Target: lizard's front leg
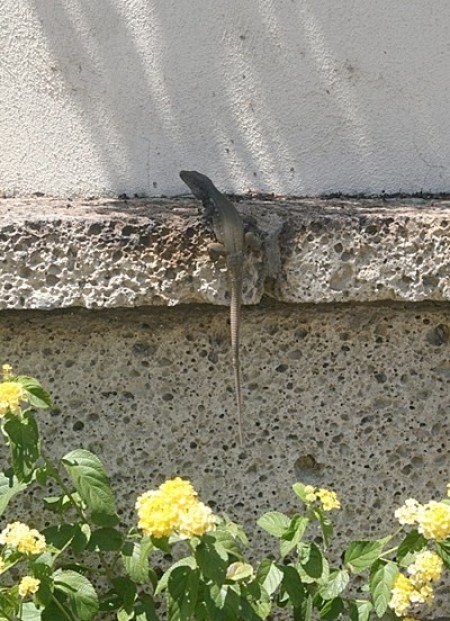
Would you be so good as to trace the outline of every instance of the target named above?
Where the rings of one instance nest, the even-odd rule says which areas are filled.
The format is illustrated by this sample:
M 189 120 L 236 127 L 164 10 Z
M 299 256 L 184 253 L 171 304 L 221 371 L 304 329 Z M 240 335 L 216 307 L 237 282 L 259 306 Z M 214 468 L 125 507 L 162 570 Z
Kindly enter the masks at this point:
M 219 259 L 227 254 L 224 245 L 218 242 L 212 242 L 207 246 L 207 250 L 210 257 L 213 261 L 218 261 Z

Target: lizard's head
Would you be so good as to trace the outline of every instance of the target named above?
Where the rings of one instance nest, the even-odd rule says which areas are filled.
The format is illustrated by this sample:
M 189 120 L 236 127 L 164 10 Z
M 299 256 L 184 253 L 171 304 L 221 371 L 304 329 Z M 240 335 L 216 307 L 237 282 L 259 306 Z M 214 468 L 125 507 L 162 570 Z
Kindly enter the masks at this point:
M 210 189 L 214 187 L 210 179 L 205 175 L 196 171 L 186 171 L 184 170 L 179 173 L 180 177 L 183 181 L 189 188 L 195 197 L 201 200 L 205 200 L 209 197 Z

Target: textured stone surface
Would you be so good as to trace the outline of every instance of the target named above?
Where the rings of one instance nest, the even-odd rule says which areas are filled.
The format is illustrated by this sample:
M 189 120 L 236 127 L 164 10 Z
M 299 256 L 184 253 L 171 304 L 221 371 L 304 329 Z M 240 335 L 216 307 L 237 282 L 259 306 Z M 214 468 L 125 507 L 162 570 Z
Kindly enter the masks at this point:
M 118 492 L 123 519 L 133 524 L 135 495 L 176 474 L 191 478 L 205 501 L 245 523 L 257 555 L 270 549 L 270 540 L 256 533 L 255 518 L 267 509 L 295 510 L 296 502 L 289 486 L 296 480 L 333 487 L 342 499 L 343 511 L 336 513 L 338 540 L 381 535 L 394 527 L 393 509 L 411 495 L 422 501 L 445 494 L 449 477 L 448 452 L 450 393 L 450 305 L 330 305 L 323 307 L 271 304 L 244 309 L 242 336 L 243 387 L 246 447 L 241 451 L 236 445 L 237 430 L 226 310 L 201 305 L 127 310 L 0 313 L 0 348 L 2 359 L 10 361 L 18 371 L 36 375 L 54 393 L 57 409 L 38 415 L 53 456 L 79 446 L 94 450 L 105 462 Z
M 147 305 L 172 305 L 199 302 L 226 304 L 227 286 L 224 261 L 215 265 L 208 257 L 205 246 L 213 238 L 199 213 L 198 202 L 187 200 L 79 201 L 65 202 L 44 199 L 0 200 L 0 309 L 48 309 L 79 306 L 88 308 L 129 307 Z M 241 201 L 237 204 L 249 225 L 259 231 L 262 242 L 261 251 L 248 253 L 245 266 L 244 303 L 257 304 L 265 293 L 283 302 L 314 303 L 341 301 L 397 301 L 450 300 L 450 201 L 306 200 Z
M 237 206 L 262 237 L 262 249 L 247 256 L 242 336 L 243 387 L 246 447 L 238 449 L 227 309 L 205 305 L 227 303 L 224 264 L 212 264 L 205 249 L 212 237 L 192 200 L 58 202 L 32 198 L 28 201 L 2 201 L 0 225 L 0 355 L 20 372 L 38 376 L 56 397 L 56 409 L 40 414 L 43 432 L 55 457 L 79 445 L 95 451 L 106 464 L 118 493 L 123 520 L 133 524 L 135 496 L 175 474 L 191 478 L 207 503 L 243 522 L 252 539 L 253 554 L 257 557 L 270 551 L 272 542 L 255 529 L 255 518 L 268 509 L 296 510 L 290 486 L 296 479 L 337 490 L 345 509 L 336 515 L 337 537 L 336 553 L 350 538 L 378 536 L 394 527 L 393 510 L 411 495 L 422 501 L 444 494 L 449 480 L 448 452 L 450 392 L 449 203 L 443 202 L 317 201 L 241 201 Z M 29 495 L 19 511 L 34 511 L 37 496 Z M 441 598 L 448 601 L 448 590 L 441 588 Z

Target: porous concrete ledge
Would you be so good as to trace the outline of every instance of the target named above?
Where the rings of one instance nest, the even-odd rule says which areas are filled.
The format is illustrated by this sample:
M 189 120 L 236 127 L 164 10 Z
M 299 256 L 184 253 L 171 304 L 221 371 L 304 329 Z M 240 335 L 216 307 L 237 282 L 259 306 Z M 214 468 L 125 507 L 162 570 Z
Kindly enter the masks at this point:
M 51 309 L 67 307 L 107 308 L 152 305 L 173 305 L 199 302 L 221 304 L 226 303 L 225 263 L 213 264 L 205 247 L 213 239 L 196 201 L 188 199 L 156 199 L 67 201 L 34 197 L 30 199 L 4 199 L 0 201 L 0 309 Z M 369 302 L 389 300 L 416 302 L 425 300 L 450 301 L 450 200 L 350 200 L 288 199 L 258 200 L 240 200 L 237 205 L 249 228 L 258 231 L 262 249 L 249 251 L 245 265 L 244 304 L 257 304 L 264 294 L 289 303 Z

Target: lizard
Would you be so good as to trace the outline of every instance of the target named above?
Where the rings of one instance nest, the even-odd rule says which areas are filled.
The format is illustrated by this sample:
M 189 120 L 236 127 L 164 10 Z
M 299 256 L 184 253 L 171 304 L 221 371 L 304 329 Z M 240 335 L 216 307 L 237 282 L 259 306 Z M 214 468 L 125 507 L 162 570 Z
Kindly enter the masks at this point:
M 208 250 L 212 258 L 218 255 L 225 255 L 230 292 L 230 323 L 232 358 L 238 418 L 238 430 L 240 447 L 244 445 L 242 417 L 242 398 L 239 338 L 240 334 L 244 254 L 244 225 L 240 215 L 230 200 L 221 193 L 207 176 L 195 171 L 182 171 L 179 175 L 195 197 L 202 201 L 207 217 L 212 220 L 214 234 L 218 243 L 209 244 Z

